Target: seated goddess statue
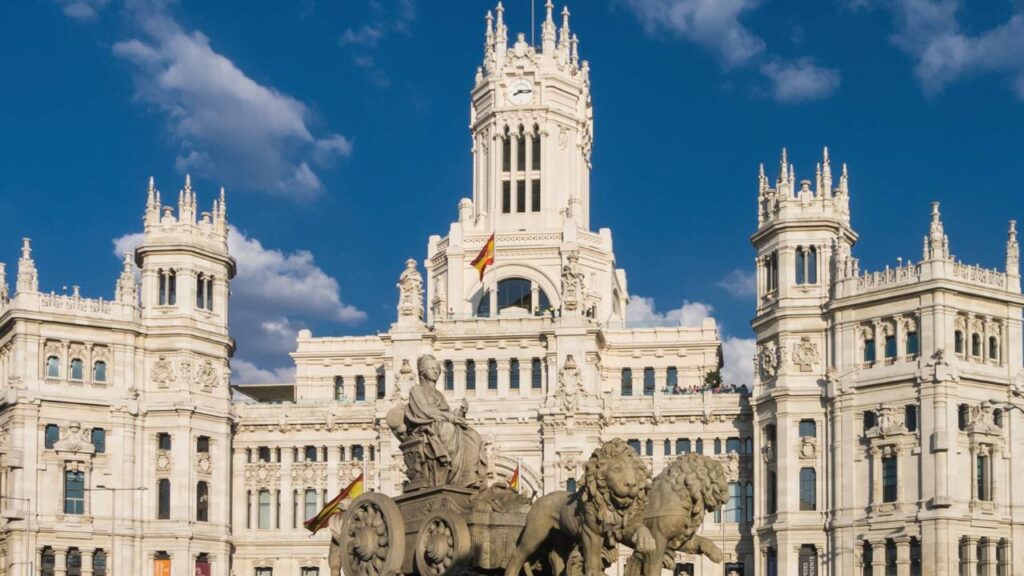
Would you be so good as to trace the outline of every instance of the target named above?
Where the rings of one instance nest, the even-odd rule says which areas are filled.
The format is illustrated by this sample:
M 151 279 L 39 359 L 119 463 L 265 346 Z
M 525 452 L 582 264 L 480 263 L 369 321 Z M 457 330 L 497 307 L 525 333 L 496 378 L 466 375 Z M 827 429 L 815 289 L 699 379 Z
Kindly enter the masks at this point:
M 403 448 L 414 441 L 421 445 L 419 457 L 413 460 L 418 470 L 409 469 L 410 475 L 422 478 L 427 486 L 455 485 L 460 487 L 475 488 L 483 486 L 486 478 L 486 463 L 482 440 L 477 432 L 471 428 L 464 418 L 468 406 L 464 400 L 458 411 L 453 411 L 448 404 L 443 393 L 435 387 L 441 372 L 440 363 L 431 355 L 422 355 L 416 363 L 420 382 L 410 389 L 408 403 L 391 411 L 387 419 L 394 433 L 403 443 Z

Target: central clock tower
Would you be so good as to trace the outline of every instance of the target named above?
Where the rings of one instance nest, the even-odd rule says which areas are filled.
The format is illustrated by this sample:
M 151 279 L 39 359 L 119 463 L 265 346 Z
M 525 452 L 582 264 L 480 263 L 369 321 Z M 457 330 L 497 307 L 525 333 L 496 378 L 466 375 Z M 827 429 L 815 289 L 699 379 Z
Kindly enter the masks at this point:
M 578 60 L 578 39 L 570 32 L 568 8 L 562 10 L 560 28 L 556 29 L 551 0 L 546 3 L 546 16 L 541 26 L 541 43 L 539 48 L 529 44 L 521 32 L 510 48 L 503 7 L 499 2 L 495 15 L 487 14 L 483 66 L 478 69 L 472 94 L 471 123 L 474 156 L 473 217 L 495 231 L 517 230 L 561 229 L 564 215 L 585 229 L 589 228 L 589 173 L 593 129 L 588 62 Z

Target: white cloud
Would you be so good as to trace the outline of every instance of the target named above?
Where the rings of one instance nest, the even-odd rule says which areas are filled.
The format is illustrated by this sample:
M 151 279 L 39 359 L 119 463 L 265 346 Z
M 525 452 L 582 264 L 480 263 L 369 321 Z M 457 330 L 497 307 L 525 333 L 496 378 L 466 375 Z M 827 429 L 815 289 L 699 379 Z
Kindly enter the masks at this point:
M 710 318 L 714 308 L 711 305 L 699 302 L 684 301 L 681 307 L 662 313 L 656 311 L 655 303 L 653 298 L 635 295 L 631 295 L 626 311 L 627 321 L 632 322 L 654 322 L 677 323 L 682 326 L 691 327 L 700 327 L 706 318 Z
M 97 16 L 98 12 L 104 8 L 109 2 L 109 0 L 58 0 L 64 14 L 70 18 L 82 21 L 91 20 Z
M 838 88 L 840 75 L 838 71 L 819 67 L 806 58 L 800 58 L 790 61 L 767 56 L 766 42 L 742 23 L 741 18 L 747 13 L 759 7 L 762 0 L 625 0 L 648 34 L 653 35 L 665 32 L 702 47 L 714 54 L 727 68 L 750 66 L 756 68 L 771 85 L 770 93 L 779 103 L 794 103 L 826 97 Z
M 293 383 L 295 376 L 295 367 L 278 368 L 270 370 L 260 368 L 254 364 L 245 360 L 238 358 L 234 358 L 231 362 L 233 374 L 232 379 L 232 384 L 248 384 L 259 383 L 263 384 L 276 383 Z
M 391 81 L 389 75 L 378 63 L 376 58 L 371 54 L 383 41 L 393 33 L 410 35 L 411 27 L 416 18 L 416 4 L 414 0 L 394 0 L 388 1 L 372 0 L 369 4 L 372 17 L 372 23 L 357 27 L 346 29 L 339 38 L 339 45 L 352 49 L 352 61 L 356 66 L 364 71 L 368 80 L 380 87 L 390 86 Z
M 371 48 L 376 47 L 383 34 L 380 25 L 365 25 L 357 30 L 347 29 L 342 35 L 339 41 L 342 45 L 359 45 Z
M 147 10 L 142 3 L 134 10 L 145 39 L 133 39 L 115 43 L 113 54 L 134 64 L 137 72 L 137 99 L 155 106 L 166 115 L 170 132 L 181 148 L 176 164 L 177 169 L 215 177 L 229 185 L 307 200 L 321 193 L 324 186 L 305 160 L 312 157 L 320 165 L 326 165 L 331 158 L 351 155 L 351 142 L 337 133 L 319 137 L 313 134 L 309 125 L 310 112 L 304 103 L 269 86 L 262 85 L 248 76 L 230 60 L 213 49 L 208 38 L 199 31 L 187 32 L 173 19 L 156 8 Z
M 230 331 L 238 343 L 238 353 L 232 364 L 237 382 L 276 381 L 286 380 L 291 361 L 287 354 L 294 351 L 297 332 L 314 320 L 353 325 L 366 319 L 366 313 L 342 301 L 338 281 L 320 269 L 309 251 L 303 250 L 287 253 L 278 250 L 265 248 L 259 240 L 247 236 L 232 226 L 228 238 L 229 252 L 237 262 L 237 274 L 231 285 Z M 143 234 L 129 234 L 114 240 L 115 254 L 131 251 L 142 242 Z
M 716 285 L 730 293 L 733 297 L 742 298 L 756 296 L 756 288 L 755 273 L 752 271 L 738 269 L 729 272 Z
M 753 360 L 756 348 L 754 338 L 745 338 L 727 337 L 722 340 L 723 367 L 721 371 L 723 384 L 744 385 L 752 388 L 753 380 Z
M 891 0 L 880 3 L 892 12 L 897 28 L 893 39 L 895 44 L 916 59 L 915 74 L 926 93 L 935 94 L 963 76 L 978 73 L 994 73 L 1007 77 L 1017 97 L 1024 100 L 1024 7 L 1018 5 L 1015 11 L 1006 21 L 975 35 L 966 34 L 961 28 L 957 13 L 963 9 L 963 4 L 957 0 Z
M 772 92 L 775 100 L 784 103 L 794 103 L 825 98 L 833 93 L 840 86 L 840 74 L 836 70 L 819 67 L 807 58 L 801 58 L 790 62 L 775 60 L 762 65 L 759 71 L 772 83 Z

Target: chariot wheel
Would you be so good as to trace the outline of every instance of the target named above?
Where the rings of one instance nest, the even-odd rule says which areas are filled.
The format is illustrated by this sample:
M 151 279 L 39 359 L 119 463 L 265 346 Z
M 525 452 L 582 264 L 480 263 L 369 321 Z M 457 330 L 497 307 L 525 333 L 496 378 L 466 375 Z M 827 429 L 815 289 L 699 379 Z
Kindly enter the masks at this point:
M 381 493 L 365 493 L 354 500 L 342 517 L 342 525 L 339 543 L 343 573 L 347 576 L 384 576 L 401 573 L 401 567 L 405 551 L 405 527 L 399 508 L 391 498 Z
M 465 518 L 450 511 L 440 511 L 430 517 L 423 525 L 417 538 L 415 553 L 416 568 L 421 576 L 440 576 L 455 573 L 450 571 L 454 567 L 468 565 L 471 547 L 470 542 L 470 533 Z

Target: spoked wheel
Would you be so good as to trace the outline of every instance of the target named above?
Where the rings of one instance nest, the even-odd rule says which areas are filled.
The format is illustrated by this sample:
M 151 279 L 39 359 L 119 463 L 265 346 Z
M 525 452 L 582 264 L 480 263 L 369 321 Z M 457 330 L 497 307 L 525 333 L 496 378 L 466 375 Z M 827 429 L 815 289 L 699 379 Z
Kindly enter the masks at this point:
M 470 536 L 468 527 L 463 517 L 448 511 L 442 511 L 432 516 L 423 526 L 417 539 L 415 554 L 416 566 L 421 576 L 439 576 L 453 574 L 452 569 L 467 563 L 470 550 Z
M 399 510 L 393 499 L 379 493 L 367 493 L 358 497 L 344 514 L 339 545 L 342 557 L 342 565 L 345 576 L 387 576 L 400 573 L 402 561 L 405 551 L 405 526 Z

